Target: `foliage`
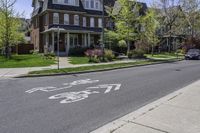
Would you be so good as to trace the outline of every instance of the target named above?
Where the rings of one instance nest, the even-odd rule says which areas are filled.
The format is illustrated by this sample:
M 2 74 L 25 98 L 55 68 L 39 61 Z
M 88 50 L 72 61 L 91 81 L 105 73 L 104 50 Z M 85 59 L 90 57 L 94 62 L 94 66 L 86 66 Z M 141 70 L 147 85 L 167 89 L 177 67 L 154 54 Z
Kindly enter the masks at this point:
M 6 56 L 8 58 L 10 58 L 11 54 L 11 50 L 10 49 L 11 45 L 14 45 L 20 42 L 23 42 L 24 40 L 24 34 L 19 30 L 21 25 L 21 21 L 19 19 L 19 15 L 15 13 L 14 9 L 14 5 L 16 1 L 17 0 L 1 0 L 0 3 L 0 47 L 4 47 Z
M 137 32 L 138 34 L 138 29 L 137 25 L 139 24 L 140 15 L 139 14 L 140 7 L 135 0 L 130 1 L 124 0 L 117 0 L 117 4 L 118 3 L 120 8 L 116 12 L 116 8 L 111 14 L 110 12 L 110 16 L 114 19 L 115 25 L 115 33 L 117 33 L 119 40 L 126 40 L 127 44 L 127 52 L 130 51 L 130 41 L 134 41 L 138 39 Z
M 94 50 L 90 49 L 86 51 L 85 54 L 89 59 L 89 63 L 90 62 L 98 63 L 102 61 L 103 57 L 103 55 L 104 55 L 102 50 L 100 49 L 92 49 Z
M 128 53 L 128 57 L 131 58 L 145 58 L 144 53 L 145 55 L 145 51 L 140 49 L 136 50 L 133 50 Z
M 181 10 L 182 8 L 182 14 L 181 25 L 180 25 L 185 32 L 186 32 L 185 34 L 189 35 L 189 36 L 194 38 L 195 37 L 200 36 L 200 7 L 199 9 L 200 1 L 198 0 L 180 0 Z
M 146 47 L 151 47 L 152 54 L 154 53 L 153 48 L 154 50 L 154 46 L 156 46 L 159 41 L 157 34 L 157 32 L 160 27 L 160 25 L 157 19 L 157 17 L 155 11 L 151 9 L 149 9 L 144 16 L 141 17 L 140 22 L 140 23 L 143 28 L 142 32 L 140 34 L 140 39 L 142 43 L 143 44 L 147 44 L 148 46 Z
M 107 48 L 104 52 L 104 58 L 109 61 L 112 61 L 115 57 L 115 55 L 114 55 L 112 50 L 107 50 Z
M 196 38 L 190 37 L 186 39 L 186 40 L 182 45 L 183 50 L 186 52 L 190 49 L 195 48 L 200 49 L 200 38 Z
M 56 57 L 55 53 L 46 53 L 43 55 L 45 59 L 55 59 L 55 55 Z
M 118 42 L 118 46 L 121 48 L 126 48 L 127 46 L 127 44 L 125 40 L 121 40 Z

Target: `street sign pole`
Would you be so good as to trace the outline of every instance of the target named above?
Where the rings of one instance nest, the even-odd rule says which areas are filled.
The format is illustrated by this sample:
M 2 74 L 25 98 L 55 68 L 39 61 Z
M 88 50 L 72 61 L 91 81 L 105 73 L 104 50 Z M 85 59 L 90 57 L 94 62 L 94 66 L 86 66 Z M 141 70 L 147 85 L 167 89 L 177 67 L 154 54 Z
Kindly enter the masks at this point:
M 58 63 L 57 61 L 58 69 L 59 70 L 60 69 L 59 62 L 59 46 L 60 34 L 60 30 L 58 25 L 57 36 L 57 59 Z
M 105 15 L 104 4 L 104 0 L 102 0 L 102 8 L 103 6 L 102 13 L 102 41 L 101 39 L 102 43 L 102 47 L 103 55 L 103 59 L 104 61 L 105 47 L 105 38 L 104 34 L 105 34 L 104 30 L 105 26 Z

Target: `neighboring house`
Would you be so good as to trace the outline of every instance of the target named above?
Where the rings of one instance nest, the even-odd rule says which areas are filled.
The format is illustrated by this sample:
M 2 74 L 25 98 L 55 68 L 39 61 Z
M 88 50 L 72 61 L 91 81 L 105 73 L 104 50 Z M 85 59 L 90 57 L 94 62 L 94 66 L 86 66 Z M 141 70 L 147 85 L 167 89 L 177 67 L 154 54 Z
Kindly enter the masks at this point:
M 180 6 L 176 6 L 165 9 L 154 9 L 159 16 L 159 18 L 162 22 L 163 25 L 160 25 L 160 29 L 158 30 L 157 34 L 160 38 L 159 49 L 162 51 L 166 51 L 170 52 L 171 51 L 175 51 L 182 46 L 179 45 L 184 41 L 184 40 L 188 34 L 189 30 L 190 29 L 185 29 L 179 26 L 182 20 L 182 19 L 179 14 L 183 11 L 182 10 Z
M 20 18 L 21 24 L 21 26 L 20 31 L 24 33 L 26 35 L 24 37 L 26 38 L 24 38 L 27 43 L 30 43 L 31 40 L 30 35 L 30 27 L 31 23 L 30 25 L 30 19 L 22 18 Z
M 83 47 L 89 47 L 93 45 L 99 44 L 99 41 L 101 37 L 102 29 L 102 11 L 103 7 L 102 0 L 33 0 L 32 2 L 33 10 L 31 22 L 31 41 L 34 45 L 34 49 L 40 52 L 51 52 L 56 53 L 57 49 L 58 28 L 60 32 L 59 47 L 60 52 L 68 55 L 70 48 Z M 104 0 L 104 5 L 113 6 L 116 0 Z M 105 26 L 107 25 L 107 16 Z

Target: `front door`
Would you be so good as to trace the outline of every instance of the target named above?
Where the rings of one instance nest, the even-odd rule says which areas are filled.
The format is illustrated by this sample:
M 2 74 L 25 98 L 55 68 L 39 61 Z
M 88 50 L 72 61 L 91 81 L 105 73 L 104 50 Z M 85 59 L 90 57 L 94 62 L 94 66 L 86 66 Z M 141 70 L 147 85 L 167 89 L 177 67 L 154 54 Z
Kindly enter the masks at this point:
M 70 47 L 73 47 L 71 48 L 78 46 L 78 35 L 74 34 L 71 34 L 70 37 Z

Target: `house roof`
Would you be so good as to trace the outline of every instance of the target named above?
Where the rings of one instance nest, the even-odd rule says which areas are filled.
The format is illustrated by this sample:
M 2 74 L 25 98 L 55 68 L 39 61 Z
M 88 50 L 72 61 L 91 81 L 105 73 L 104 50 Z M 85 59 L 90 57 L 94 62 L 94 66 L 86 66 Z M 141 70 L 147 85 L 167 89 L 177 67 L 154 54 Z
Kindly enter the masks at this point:
M 40 13 L 40 12 L 44 11 L 48 9 L 60 10 L 73 11 L 78 12 L 82 12 L 93 15 L 101 15 L 102 13 L 102 11 L 91 10 L 85 9 L 84 9 L 83 5 L 82 0 L 79 0 L 80 5 L 78 6 L 63 5 L 57 4 L 53 4 L 53 2 L 52 2 L 53 0 L 40 0 L 38 1 L 42 2 L 42 8 L 41 6 L 38 10 L 37 8 L 35 11 L 34 10 L 32 16 L 33 16 Z M 104 5 L 107 6 L 114 6 L 114 4 L 116 0 L 104 0 Z M 35 0 L 33 0 L 32 3 L 33 5 Z

